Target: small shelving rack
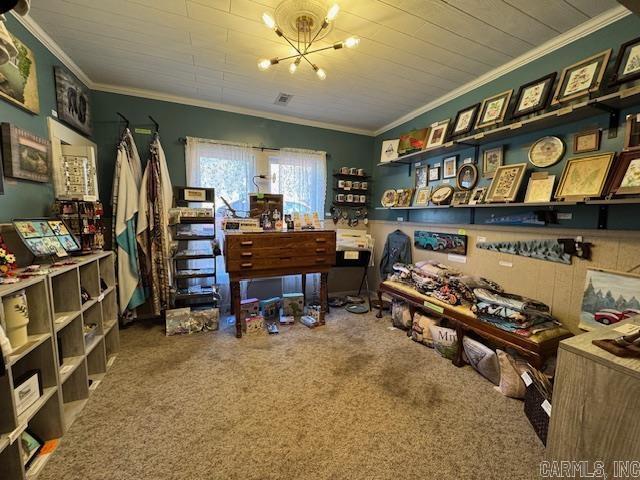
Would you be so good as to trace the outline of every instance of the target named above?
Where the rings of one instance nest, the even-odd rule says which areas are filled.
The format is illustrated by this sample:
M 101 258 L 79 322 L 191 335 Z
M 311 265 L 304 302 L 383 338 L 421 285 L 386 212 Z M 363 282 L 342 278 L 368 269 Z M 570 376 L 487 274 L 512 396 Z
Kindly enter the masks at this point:
M 81 412 L 92 392 L 97 388 L 114 361 L 119 349 L 118 312 L 113 253 L 103 252 L 78 258 L 74 264 L 54 269 L 47 275 L 28 278 L 14 284 L 0 285 L 0 304 L 6 297 L 22 290 L 26 293 L 29 315 L 27 344 L 13 351 L 8 358 L 6 369 L 0 377 L 0 478 L 8 480 L 35 479 L 51 455 L 39 455 L 26 470 L 22 460 L 23 447 L 19 437 L 25 429 L 45 442 L 61 438 Z M 39 399 L 18 416 L 13 391 L 16 380 L 31 370 L 41 371 L 42 393 Z M 91 338 L 84 338 L 83 324 L 96 324 L 95 333 Z M 81 286 L 89 292 L 91 299 L 82 303 Z M 4 324 L 4 308 L 0 305 L 0 319 Z
M 180 216 L 179 221 L 173 225 L 173 240 L 177 242 L 178 248 L 172 257 L 174 282 L 172 300 L 173 306 L 192 306 L 196 307 L 210 305 L 217 306 L 218 300 L 217 277 L 217 262 L 215 210 L 215 192 L 214 188 L 190 187 L 174 187 L 174 203 L 176 207 L 189 207 L 196 203 L 200 204 L 205 203 L 211 205 L 212 216 L 206 217 L 192 217 Z M 210 225 L 213 229 L 206 233 L 193 233 L 185 235 L 180 227 L 185 225 L 194 226 Z M 210 241 L 210 249 L 196 250 L 189 249 L 189 244 L 196 241 Z M 206 260 L 211 260 L 211 265 L 204 268 L 189 268 L 189 262 L 197 260 L 204 264 Z M 212 279 L 211 285 L 189 285 L 190 281 L 196 279 Z
M 369 195 L 371 184 L 371 177 L 367 175 L 360 175 L 348 173 L 342 173 L 339 171 L 332 173 L 335 180 L 335 184 L 333 188 L 334 192 L 334 197 L 332 203 L 333 206 L 338 209 L 361 210 L 367 211 L 369 206 Z M 339 187 L 339 181 L 359 182 L 367 182 L 368 186 L 366 189 L 343 188 Z M 346 196 L 349 194 L 357 195 L 359 198 L 362 194 L 366 196 L 366 202 L 350 202 L 346 201 Z M 341 194 L 345 195 L 345 201 L 337 201 L 337 194 Z
M 80 239 L 82 251 L 86 253 L 101 250 L 104 246 L 104 236 L 103 207 L 101 201 L 67 200 L 63 200 L 59 199 L 55 201 L 53 209 L 55 214 L 63 219 L 73 234 Z

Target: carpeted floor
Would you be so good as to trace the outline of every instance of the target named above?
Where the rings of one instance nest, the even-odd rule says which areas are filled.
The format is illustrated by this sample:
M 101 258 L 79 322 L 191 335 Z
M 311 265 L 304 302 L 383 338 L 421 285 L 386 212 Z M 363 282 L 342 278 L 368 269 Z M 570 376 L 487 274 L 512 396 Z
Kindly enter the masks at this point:
M 424 346 L 412 342 L 403 331 L 389 329 L 389 317 L 378 321 L 373 314 L 357 316 L 333 309 L 326 326 L 311 330 L 301 325 L 282 328 L 279 336 L 247 337 L 237 340 L 228 326 L 220 332 L 166 338 L 160 326 L 137 325 L 121 332 L 122 352 L 40 476 L 42 480 L 349 479 L 518 479 L 535 478 L 544 450 L 523 413 L 523 403 L 504 397 L 470 367 L 459 369 Z

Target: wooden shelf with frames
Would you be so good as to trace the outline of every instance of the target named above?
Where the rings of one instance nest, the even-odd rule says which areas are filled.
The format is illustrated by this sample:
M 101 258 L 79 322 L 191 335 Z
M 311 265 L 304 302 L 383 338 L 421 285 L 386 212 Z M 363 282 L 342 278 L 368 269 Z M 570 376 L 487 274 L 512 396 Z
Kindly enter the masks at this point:
M 119 343 L 117 295 L 113 253 L 100 252 L 89 255 L 73 258 L 75 264 L 53 269 L 46 275 L 28 278 L 14 284 L 0 285 L 0 320 L 5 326 L 3 301 L 21 291 L 25 292 L 29 314 L 28 333 L 29 342 L 7 356 L 7 367 L 0 379 L 0 478 L 8 480 L 34 479 L 44 467 L 51 455 L 38 456 L 26 469 L 22 462 L 23 447 L 20 441 L 21 433 L 26 430 L 45 442 L 60 439 L 83 410 L 93 390 L 97 387 L 117 355 Z M 42 381 L 42 396 L 18 415 L 13 392 L 16 381 L 32 370 L 39 370 Z M 83 328 L 85 322 L 97 323 L 98 332 L 89 345 L 85 343 Z M 81 287 L 90 295 L 91 299 L 82 304 Z

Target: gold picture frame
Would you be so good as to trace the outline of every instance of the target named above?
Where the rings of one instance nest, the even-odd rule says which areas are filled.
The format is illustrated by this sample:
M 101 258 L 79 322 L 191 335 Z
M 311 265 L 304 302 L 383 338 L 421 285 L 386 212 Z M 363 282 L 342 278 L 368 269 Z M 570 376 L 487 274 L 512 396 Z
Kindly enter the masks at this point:
M 505 203 L 515 201 L 527 168 L 527 163 L 520 163 L 518 164 L 504 165 L 499 167 L 496 171 L 493 179 L 486 196 L 485 203 L 494 203 L 501 202 Z
M 524 203 L 546 203 L 550 202 L 553 195 L 553 190 L 554 190 L 556 175 L 549 175 L 545 172 L 541 172 L 539 173 L 533 173 L 529 179 L 524 201 Z
M 568 160 L 564 168 L 560 181 L 556 190 L 555 198 L 559 200 L 572 200 L 581 201 L 587 198 L 597 198 L 601 196 L 604 188 L 614 159 L 615 153 L 611 152 L 601 153 L 601 154 L 572 158 Z
M 423 187 L 417 188 L 414 197 L 413 206 L 427 206 L 429 203 L 431 195 L 431 187 Z
M 397 201 L 395 205 L 397 207 L 409 207 L 411 204 L 414 188 L 407 188 L 405 189 L 400 189 L 396 192 L 398 192 L 398 197 Z
M 608 49 L 564 68 L 562 72 L 553 97 L 551 104 L 555 105 L 586 96 L 593 92 L 599 90 L 612 50 Z

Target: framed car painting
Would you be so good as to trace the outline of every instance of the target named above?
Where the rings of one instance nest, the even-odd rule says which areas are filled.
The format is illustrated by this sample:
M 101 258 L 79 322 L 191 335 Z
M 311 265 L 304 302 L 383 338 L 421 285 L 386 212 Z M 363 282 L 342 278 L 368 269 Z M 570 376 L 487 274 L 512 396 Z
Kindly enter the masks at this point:
M 547 107 L 548 103 L 557 74 L 555 72 L 521 86 L 518 91 L 512 117 L 515 118 L 542 110 Z
M 509 90 L 483 100 L 476 123 L 475 128 L 482 128 L 498 124 L 504 120 L 509 104 L 513 91 L 514 90 Z
M 503 165 L 504 155 L 504 147 L 502 144 L 501 146 L 489 149 L 483 151 L 483 178 L 493 178 L 495 172 L 499 167 Z
M 620 49 L 617 56 L 613 74 L 610 83 L 612 85 L 620 84 L 636 80 L 640 78 L 640 36 L 621 45 Z
M 49 183 L 51 173 L 51 154 L 50 141 L 8 123 L 2 123 L 0 127 L 2 139 L 2 148 L 4 171 L 4 176 L 43 183 Z
M 56 94 L 57 111 L 59 119 L 87 136 L 91 136 L 92 132 L 92 114 L 90 102 L 90 94 L 88 88 L 65 70 L 59 67 L 54 67 Z
M 511 202 L 515 201 L 517 195 L 526 171 L 527 163 L 521 163 L 519 164 L 505 165 L 498 167 L 487 193 L 486 198 L 486 203 L 503 202 Z
M 462 135 L 471 132 L 473 129 L 480 106 L 480 103 L 474 105 L 459 111 L 456 115 L 452 128 L 449 135 L 451 137 Z
M 431 127 L 430 133 L 427 141 L 426 148 L 434 148 L 442 145 L 445 141 L 446 133 L 449 123 L 449 119 L 439 122 Z
M 613 163 L 614 153 L 603 153 L 596 155 L 572 158 L 568 160 L 563 171 L 562 176 L 557 188 L 555 197 L 559 200 L 572 200 L 581 201 L 588 198 L 597 198 L 601 196 L 604 189 L 608 174 Z
M 400 139 L 394 139 L 390 140 L 383 141 L 382 145 L 380 162 L 383 163 L 390 162 L 397 159 L 399 155 L 398 150 Z
M 599 90 L 612 50 L 608 49 L 565 68 L 561 75 L 552 101 L 552 105 L 562 103 L 589 95 L 591 93 Z

